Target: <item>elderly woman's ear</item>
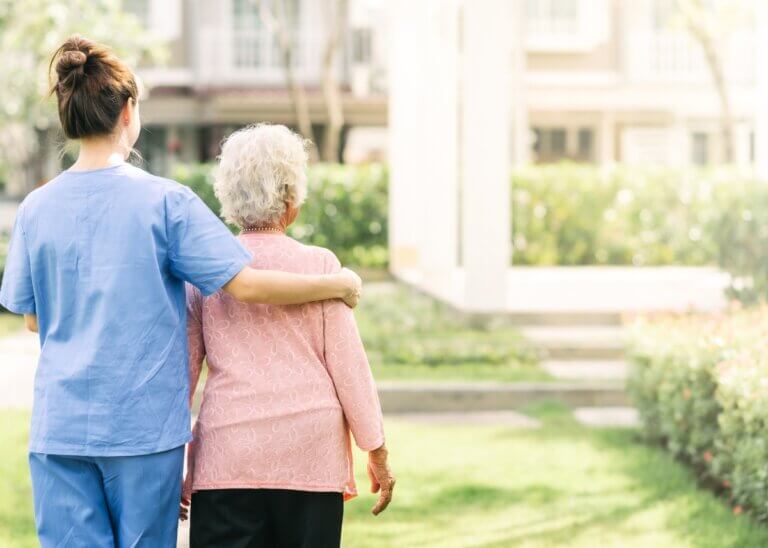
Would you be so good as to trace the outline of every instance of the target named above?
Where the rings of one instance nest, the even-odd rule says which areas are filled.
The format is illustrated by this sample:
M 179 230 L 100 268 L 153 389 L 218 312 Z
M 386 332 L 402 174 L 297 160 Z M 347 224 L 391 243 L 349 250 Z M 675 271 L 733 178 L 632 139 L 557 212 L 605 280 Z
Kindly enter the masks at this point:
M 294 223 L 300 212 L 300 207 L 296 207 L 286 201 L 285 204 L 285 211 L 283 215 L 281 220 L 281 224 L 283 229 L 287 229 L 290 225 Z

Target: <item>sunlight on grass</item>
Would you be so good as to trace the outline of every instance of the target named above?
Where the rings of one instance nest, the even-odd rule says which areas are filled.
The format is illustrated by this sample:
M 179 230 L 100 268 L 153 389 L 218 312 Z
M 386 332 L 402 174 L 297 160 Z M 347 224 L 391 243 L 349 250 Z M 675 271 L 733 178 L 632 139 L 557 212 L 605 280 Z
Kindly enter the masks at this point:
M 355 454 L 361 496 L 345 505 L 344 546 L 357 548 L 406 546 L 433 547 L 570 547 L 574 548 L 613 547 L 631 548 L 668 547 L 743 548 L 768 546 L 768 529 L 753 522 L 748 516 L 733 516 L 725 501 L 697 488 L 692 474 L 661 451 L 637 443 L 631 430 L 587 430 L 576 425 L 560 405 L 546 403 L 527 410 L 545 423 L 540 430 L 519 430 L 502 427 L 461 427 L 416 425 L 387 416 L 388 443 L 398 482 L 394 504 L 378 518 L 369 514 L 376 497 L 368 492 L 363 453 Z M 27 413 L 0 412 L 3 427 L 0 431 L 0 546 L 27 547 L 36 546 L 26 459 Z
M 39 546 L 35 533 L 27 459 L 27 448 L 29 416 L 27 412 L 2 410 L 0 414 L 0 470 L 0 538 L 0 546 L 18 548 L 30 548 Z
M 550 405 L 534 410 L 546 427 L 535 431 L 493 427 L 455 427 L 412 425 L 389 418 L 387 425 L 393 465 L 398 477 L 397 499 L 385 515 L 375 518 L 368 513 L 375 497 L 367 493 L 346 505 L 345 546 L 356 547 L 408 546 L 451 547 L 586 547 L 603 546 L 628 547 L 758 547 L 768 545 L 768 530 L 741 516 L 732 516 L 725 502 L 696 487 L 693 475 L 662 452 L 636 443 L 632 432 L 623 430 L 585 430 Z M 357 476 L 361 492 L 367 489 L 367 480 L 361 475 Z M 358 454 L 358 472 L 364 458 Z

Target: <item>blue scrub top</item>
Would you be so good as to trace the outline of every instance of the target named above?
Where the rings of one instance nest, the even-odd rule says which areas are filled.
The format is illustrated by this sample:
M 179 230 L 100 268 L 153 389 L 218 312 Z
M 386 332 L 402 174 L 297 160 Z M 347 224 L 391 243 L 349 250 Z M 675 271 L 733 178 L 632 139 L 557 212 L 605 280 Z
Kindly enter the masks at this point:
M 251 256 L 192 191 L 173 181 L 156 177 L 128 164 L 84 172 L 66 171 L 27 197 L 18 211 L 0 292 L 0 303 L 13 312 L 37 314 L 42 352 L 36 374 L 30 446 L 32 452 L 66 455 L 123 456 L 156 453 L 180 446 L 190 440 L 189 384 L 184 281 L 194 284 L 206 295 L 217 291 L 251 261 Z

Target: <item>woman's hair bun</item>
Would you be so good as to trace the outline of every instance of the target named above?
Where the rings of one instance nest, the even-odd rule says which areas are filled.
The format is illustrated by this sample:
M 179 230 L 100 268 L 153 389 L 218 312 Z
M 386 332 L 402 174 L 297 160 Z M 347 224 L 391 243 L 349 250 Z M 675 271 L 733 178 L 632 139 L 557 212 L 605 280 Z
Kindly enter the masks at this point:
M 57 71 L 60 76 L 61 77 L 74 70 L 80 69 L 80 71 L 83 71 L 82 67 L 84 66 L 87 60 L 87 56 L 84 52 L 77 50 L 72 50 L 70 51 L 66 51 L 62 53 L 57 64 Z
M 138 87 L 134 76 L 130 69 L 105 46 L 79 35 L 69 37 L 54 53 L 49 64 L 49 76 L 56 76 L 52 78 L 50 94 L 56 94 L 59 115 L 65 135 L 71 139 L 110 134 L 114 129 L 121 111 L 128 101 L 138 99 Z
M 93 42 L 79 35 L 73 35 L 59 49 L 59 57 L 56 66 L 56 72 L 60 82 L 64 80 L 70 75 L 74 75 L 75 79 L 79 79 L 79 77 L 85 75 L 85 65 L 88 60 L 88 54 L 94 45 Z

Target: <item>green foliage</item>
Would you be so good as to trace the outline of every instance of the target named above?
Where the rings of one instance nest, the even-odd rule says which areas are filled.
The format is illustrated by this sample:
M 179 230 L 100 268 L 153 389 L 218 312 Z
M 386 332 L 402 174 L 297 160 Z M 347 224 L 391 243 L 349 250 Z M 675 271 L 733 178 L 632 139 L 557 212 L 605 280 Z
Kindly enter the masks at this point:
M 619 167 L 602 168 L 572 164 L 525 167 L 513 175 L 512 204 L 514 263 L 525 265 L 718 265 L 733 276 L 733 285 L 729 291 L 730 295 L 750 304 L 768 297 L 768 185 L 734 168 L 690 169 Z
M 513 326 L 498 318 L 474 319 L 451 309 L 446 305 L 415 291 L 400 285 L 386 283 L 369 285 L 356 313 L 359 328 L 377 378 L 445 378 L 462 379 L 489 378 L 500 380 L 542 380 L 547 378 L 537 366 L 537 354 Z
M 348 166 L 325 164 L 311 166 L 309 173 L 309 194 L 297 221 L 291 228 L 291 234 L 298 239 L 307 243 L 331 249 L 337 254 L 342 263 L 368 267 L 385 267 L 388 262 L 387 240 L 388 234 L 388 171 L 380 165 Z
M 729 492 L 735 506 L 749 509 L 761 521 L 768 521 L 768 441 L 765 434 L 768 424 L 768 353 L 764 345 L 768 329 L 768 308 L 757 308 L 745 311 L 739 310 L 726 315 L 703 317 L 666 318 L 640 324 L 636 329 L 632 348 L 633 370 L 629 383 L 629 389 L 641 415 L 646 436 L 665 445 L 672 453 L 695 465 L 705 476 Z
M 51 114 L 53 109 L 50 103 L 43 103 L 39 100 L 48 92 L 48 63 L 53 52 L 68 36 L 78 33 L 108 45 L 122 58 L 132 66 L 141 60 L 159 60 L 165 55 L 161 43 L 151 35 L 136 17 L 124 12 L 119 0 L 26 0 L 22 2 L 3 2 L 0 6 L 0 20 L 3 26 L 0 36 L 0 50 L 5 60 L 0 71 L 4 85 L 0 91 L 0 120 L 8 118 L 36 123 L 34 115 Z
M 718 258 L 716 243 L 711 232 L 711 223 L 721 209 L 715 198 L 715 191 L 741 179 L 737 173 L 728 170 L 710 171 L 615 167 L 604 168 L 566 163 L 525 168 L 514 173 L 512 187 L 514 264 L 535 265 L 695 265 L 714 264 Z
M 523 168 L 515 172 L 512 179 L 512 233 L 514 245 L 514 265 L 718 265 L 735 277 L 730 295 L 750 303 L 768 297 L 768 186 L 733 168 L 699 170 L 693 169 L 609 167 L 605 168 L 567 163 Z M 310 194 L 292 234 L 303 241 L 333 249 L 347 265 L 379 267 L 387 265 L 387 171 L 380 166 L 320 165 L 310 167 Z M 210 166 L 181 166 L 175 177 L 194 188 L 215 212 L 220 208 L 210 186 Z
M 5 133 L 4 146 L 0 148 L 0 164 L 21 165 L 34 153 L 37 139 L 36 131 L 49 129 L 55 118 L 55 106 L 53 100 L 44 100 L 49 88 L 48 71 L 51 55 L 69 35 L 78 33 L 108 45 L 132 67 L 140 61 L 160 61 L 166 53 L 161 43 L 132 15 L 125 13 L 119 0 L 28 0 L 20 1 L 0 0 L 0 57 L 3 61 L 0 66 L 0 133 Z
M 717 250 L 717 263 L 735 278 L 730 291 L 730 295 L 750 304 L 768 298 L 768 186 L 765 182 L 748 179 L 731 181 L 716 188 L 713 199 L 717 204 L 717 209 L 708 225 L 707 236 Z
M 388 261 L 387 244 L 387 196 L 388 178 L 386 169 L 378 165 L 348 166 L 317 164 L 310 166 L 308 173 L 308 196 L 298 219 L 290 229 L 290 234 L 305 243 L 328 248 L 335 252 L 343 264 L 367 267 L 385 267 Z M 193 166 L 179 165 L 173 175 L 175 179 L 193 189 L 213 211 L 219 214 L 220 205 L 213 192 L 212 165 L 199 165 Z
M 367 455 L 354 448 L 354 465 L 359 496 L 344 505 L 344 546 L 365 548 L 404 547 L 435 548 L 479 547 L 492 548 L 586 548 L 603 547 L 640 548 L 752 548 L 768 546 L 768 528 L 731 513 L 721 500 L 698 488 L 689 471 L 664 453 L 635 442 L 632 431 L 585 428 L 574 425 L 560 426 L 555 409 L 544 418 L 542 428 L 515 428 L 505 424 L 472 425 L 424 424 L 394 415 L 385 416 L 385 427 L 392 466 L 398 480 L 392 504 L 378 517 L 369 512 L 379 495 L 370 492 L 365 467 Z M 0 500 L 0 546 L 16 548 L 40 547 L 35 535 L 27 447 L 28 412 L 1 410 L 0 415 L 0 484 L 4 488 Z M 462 416 L 445 417 L 461 424 Z

